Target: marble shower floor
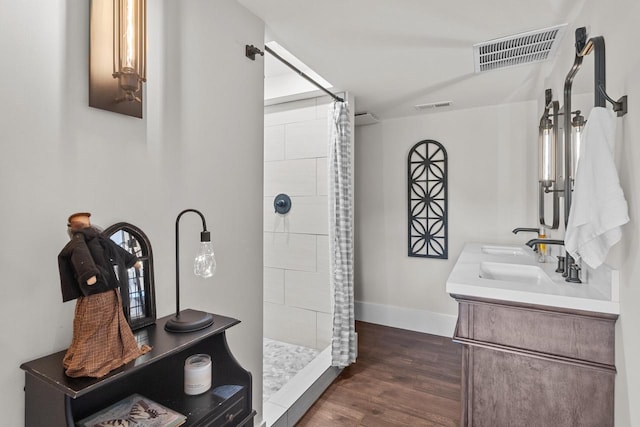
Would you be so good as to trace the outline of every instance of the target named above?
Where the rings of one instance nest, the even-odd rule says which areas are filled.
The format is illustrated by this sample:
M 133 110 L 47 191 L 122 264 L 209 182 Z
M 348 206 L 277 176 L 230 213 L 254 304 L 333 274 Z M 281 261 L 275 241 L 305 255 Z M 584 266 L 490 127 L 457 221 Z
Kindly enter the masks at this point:
M 273 340 L 263 337 L 263 401 L 266 402 L 292 378 L 319 354 L 319 350 Z

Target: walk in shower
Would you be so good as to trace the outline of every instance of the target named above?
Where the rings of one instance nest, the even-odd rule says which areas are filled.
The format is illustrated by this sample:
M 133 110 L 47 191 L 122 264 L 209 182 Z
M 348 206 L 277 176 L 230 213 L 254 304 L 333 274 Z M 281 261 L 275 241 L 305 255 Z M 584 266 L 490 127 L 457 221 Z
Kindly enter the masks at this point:
M 332 86 L 273 41 L 262 50 L 252 45 L 246 45 L 246 57 L 254 61 L 261 55 L 265 60 L 264 179 L 263 229 L 264 233 L 263 412 L 267 427 L 293 426 L 339 373 L 340 369 L 356 360 L 353 295 L 353 200 L 352 157 L 353 141 L 351 127 L 353 116 L 344 100 L 345 94 L 334 94 L 326 88 Z M 307 85 L 299 85 L 303 79 Z
M 329 136 L 327 116 L 331 97 L 319 97 L 265 107 L 264 153 L 264 351 L 263 386 L 265 409 L 282 406 L 293 397 L 286 395 L 287 384 L 330 345 L 332 328 L 332 300 L 329 281 L 328 202 L 327 156 Z M 286 195 L 290 205 L 290 210 L 280 209 L 279 213 L 277 195 Z M 328 368 L 330 359 L 326 358 L 323 369 Z M 300 389 L 291 391 L 299 396 Z

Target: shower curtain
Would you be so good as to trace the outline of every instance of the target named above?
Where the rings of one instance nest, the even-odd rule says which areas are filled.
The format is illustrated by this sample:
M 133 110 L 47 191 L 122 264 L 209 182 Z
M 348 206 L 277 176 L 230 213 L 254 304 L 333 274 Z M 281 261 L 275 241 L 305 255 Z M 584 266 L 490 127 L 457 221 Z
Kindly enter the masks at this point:
M 351 139 L 351 125 L 349 119 L 348 103 L 335 101 L 329 114 L 330 128 L 329 161 L 329 222 L 330 282 L 334 297 L 333 331 L 332 338 L 332 366 L 345 367 L 356 361 L 356 352 L 353 270 L 353 201 Z

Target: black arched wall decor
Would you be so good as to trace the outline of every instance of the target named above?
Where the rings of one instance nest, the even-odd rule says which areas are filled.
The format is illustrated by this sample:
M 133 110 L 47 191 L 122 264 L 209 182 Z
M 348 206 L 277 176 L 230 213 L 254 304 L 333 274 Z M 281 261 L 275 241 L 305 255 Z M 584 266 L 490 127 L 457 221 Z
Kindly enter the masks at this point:
M 442 144 L 433 140 L 423 140 L 413 146 L 408 155 L 408 255 L 412 257 L 419 257 L 448 259 L 447 197 L 447 153 Z

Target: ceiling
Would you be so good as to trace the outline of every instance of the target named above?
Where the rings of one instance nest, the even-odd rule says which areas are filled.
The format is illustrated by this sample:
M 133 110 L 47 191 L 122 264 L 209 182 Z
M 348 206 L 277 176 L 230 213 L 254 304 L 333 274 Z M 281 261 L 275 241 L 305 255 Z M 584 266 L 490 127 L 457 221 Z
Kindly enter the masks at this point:
M 369 112 L 383 119 L 426 113 L 413 108 L 418 104 L 450 101 L 453 105 L 444 108 L 466 108 L 543 98 L 536 90 L 545 63 L 535 63 L 475 74 L 473 60 L 473 44 L 485 41 L 570 22 L 582 8 L 586 0 L 575 1 L 555 0 L 490 0 L 480 1 L 458 0 L 237 0 L 263 20 L 267 27 L 265 41 L 275 40 L 321 76 L 333 84 L 333 92 L 346 90 L 355 96 L 356 113 Z M 285 72 L 275 61 L 265 60 L 266 77 Z M 565 37 L 572 37 L 572 29 L 567 29 Z

